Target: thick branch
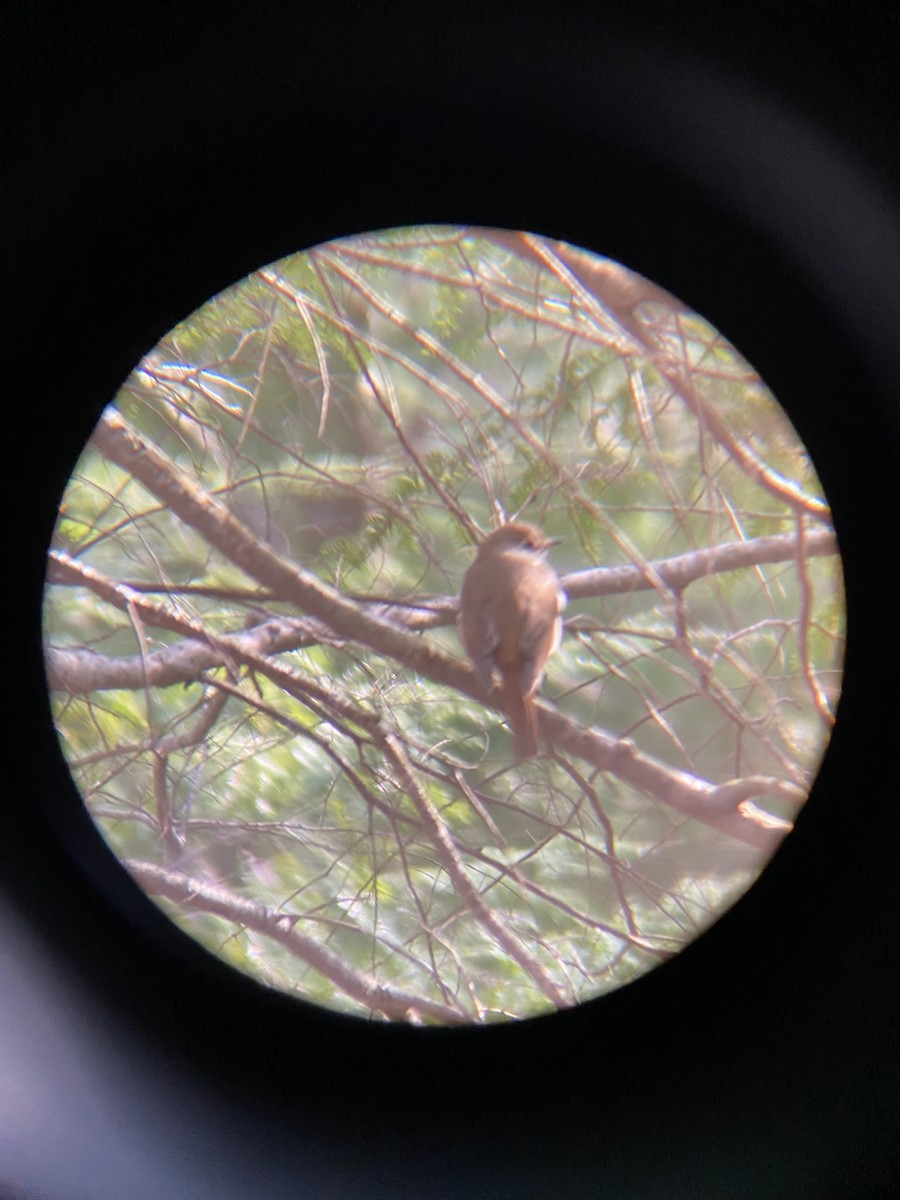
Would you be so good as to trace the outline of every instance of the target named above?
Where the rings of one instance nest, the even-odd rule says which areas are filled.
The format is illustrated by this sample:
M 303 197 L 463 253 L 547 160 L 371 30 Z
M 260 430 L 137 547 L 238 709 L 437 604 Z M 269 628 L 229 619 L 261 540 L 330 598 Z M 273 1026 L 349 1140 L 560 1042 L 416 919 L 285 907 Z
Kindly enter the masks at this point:
M 595 263 L 560 241 L 552 247 L 542 239 L 523 233 L 517 235 L 521 253 L 526 253 L 540 262 L 585 302 L 585 287 L 599 298 L 631 336 L 695 417 L 746 475 L 779 500 L 819 518 L 827 518 L 829 510 L 824 501 L 806 494 L 797 484 L 781 475 L 760 458 L 749 444 L 735 436 L 727 422 L 696 386 L 691 369 L 668 353 L 655 338 L 652 330 L 636 314 L 642 301 L 664 302 L 668 308 L 677 308 L 680 304 L 660 289 L 612 261 Z
M 202 668 L 200 651 L 215 653 L 219 664 L 233 659 L 247 663 L 302 700 L 311 695 L 339 712 L 351 707 L 348 718 L 372 731 L 378 722 L 378 715 L 364 713 L 322 682 L 310 680 L 271 660 L 265 652 L 265 637 L 276 635 L 280 622 L 275 621 L 240 635 L 210 635 L 202 625 L 109 581 L 98 572 L 69 560 L 65 567 L 74 573 L 83 572 L 83 581 L 122 609 L 132 606 L 148 624 L 154 621 L 199 640 L 166 650 L 129 658 L 125 669 L 89 650 L 47 650 L 48 681 L 76 693 L 92 690 L 87 684 L 100 685 L 102 676 L 109 676 L 108 686 L 159 686 L 196 679 Z M 760 849 L 770 851 L 778 839 L 765 822 L 755 820 L 752 809 L 722 812 L 722 804 L 716 804 L 717 785 L 642 755 L 630 742 L 582 725 L 542 703 L 538 707 L 539 730 L 545 738 L 591 762 L 597 769 L 610 771 L 677 810 Z M 478 702 L 503 711 L 497 692 L 485 693 L 477 681 L 473 669 L 433 649 L 430 653 L 430 678 L 462 692 Z M 174 659 L 180 655 L 183 674 L 176 673 Z M 256 642 L 252 653 L 247 641 Z
M 596 728 L 588 728 L 541 702 L 538 707 L 539 728 L 543 736 L 601 770 L 610 772 L 686 816 L 709 825 L 748 845 L 770 853 L 790 827 L 787 822 L 775 821 L 760 809 L 740 807 L 748 792 L 741 780 L 717 784 L 670 766 L 641 753 L 628 739 L 619 739 Z M 323 689 L 306 678 L 300 680 L 296 673 L 265 659 L 254 661 L 241 653 L 240 658 L 303 701 L 312 697 L 311 688 Z M 91 652 L 54 651 L 55 673 L 64 679 L 83 655 L 103 661 Z M 783 780 L 754 778 L 750 795 L 784 794 Z M 139 659 L 129 659 L 131 679 L 108 685 L 140 687 L 143 683 Z M 354 706 L 348 717 L 360 726 L 375 729 L 378 718 Z M 317 690 L 313 698 L 336 708 L 339 698 L 329 691 L 327 697 Z M 466 691 L 487 706 L 493 702 L 474 686 Z M 151 665 L 148 671 L 152 684 L 154 672 Z M 795 791 L 788 798 L 797 800 Z
M 161 452 L 134 433 L 117 413 L 105 413 L 94 439 L 102 452 L 129 472 L 187 523 L 200 531 L 210 543 L 257 580 L 346 636 L 482 703 L 503 711 L 497 692 L 484 693 L 471 667 L 445 654 L 427 642 L 367 613 L 308 573 L 282 560 L 224 507 L 181 473 Z M 616 775 L 688 816 L 701 820 L 751 845 L 770 851 L 774 833 L 755 821 L 747 810 L 724 814 L 710 810 L 709 801 L 717 789 L 714 784 L 641 755 L 631 743 L 583 726 L 542 704 L 538 708 L 540 733 L 561 747 Z M 131 592 L 117 600 L 143 613 L 144 604 L 152 611 L 161 607 Z M 200 626 L 188 621 L 190 635 L 211 644 L 213 640 Z M 146 681 L 143 659 L 140 686 Z M 168 622 L 180 619 L 169 613 Z
M 106 411 L 98 424 L 93 441 L 104 455 L 134 477 L 174 513 L 247 574 L 312 616 L 319 618 L 338 634 L 358 641 L 427 675 L 436 658 L 444 657 L 427 642 L 373 616 L 306 571 L 286 561 L 253 534 L 251 530 L 231 514 L 226 505 L 212 497 L 151 444 L 134 432 L 116 411 Z
M 794 534 L 781 534 L 741 541 L 734 541 L 685 553 L 671 558 L 652 561 L 654 570 L 665 585 L 679 592 L 699 578 L 765 564 L 795 560 L 797 540 Z M 564 577 L 563 584 L 570 599 L 612 595 L 652 589 L 653 585 L 638 566 L 627 566 L 581 570 Z M 807 557 L 835 555 L 838 549 L 835 533 L 829 529 L 820 529 L 807 534 L 804 549 Z
M 663 584 L 679 592 L 700 578 L 766 564 L 797 560 L 797 537 L 793 534 L 780 534 L 744 540 L 727 542 L 652 561 L 653 570 Z M 355 597 L 371 614 L 407 631 L 420 631 L 455 624 L 459 598 L 447 595 L 416 599 L 405 597 Z M 633 593 L 655 587 L 640 566 L 623 565 L 614 567 L 594 567 L 571 572 L 562 577 L 563 587 L 571 600 Z M 155 592 L 219 596 L 227 600 L 261 602 L 280 598 L 272 591 L 261 597 L 255 590 L 239 595 L 232 589 L 224 591 L 209 587 L 165 587 L 158 585 L 123 583 L 114 586 L 141 596 Z M 61 550 L 49 554 L 48 582 L 88 586 L 107 599 L 112 598 L 88 580 L 90 569 Z M 318 641 L 329 640 L 329 629 L 310 617 L 301 626 L 295 618 L 289 630 L 282 623 L 284 644 L 280 649 L 291 649 Z M 826 528 L 804 534 L 804 558 L 832 556 L 839 552 L 834 531 Z M 151 622 L 160 627 L 171 627 L 162 620 Z
M 736 839 L 770 854 L 791 826 L 782 821 L 775 830 L 769 821 L 756 820 L 755 813 L 738 807 L 725 808 L 722 802 L 732 782 L 717 784 L 659 761 L 639 751 L 629 739 L 616 737 L 596 728 L 589 729 L 540 701 L 537 707 L 539 730 L 548 740 L 591 763 L 600 770 L 607 771 L 688 817 L 703 822 Z M 783 782 L 773 778 L 769 782 L 772 794 L 780 792 Z M 754 794 L 759 795 L 767 789 L 756 779 Z

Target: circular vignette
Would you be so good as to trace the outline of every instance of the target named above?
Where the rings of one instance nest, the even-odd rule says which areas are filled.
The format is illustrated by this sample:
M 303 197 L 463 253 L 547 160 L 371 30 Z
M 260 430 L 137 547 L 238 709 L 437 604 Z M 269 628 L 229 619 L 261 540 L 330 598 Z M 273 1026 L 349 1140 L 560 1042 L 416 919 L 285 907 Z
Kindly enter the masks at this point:
M 661 288 L 617 263 L 554 240 L 507 230 L 448 227 L 404 228 L 331 242 L 265 267 L 194 312 L 142 360 L 101 419 L 67 486 L 50 556 L 43 623 L 56 729 L 91 818 L 136 881 L 184 931 L 227 962 L 266 984 L 339 1011 L 416 1023 L 483 1023 L 565 1008 L 620 986 L 675 954 L 745 892 L 792 825 L 827 745 L 840 685 L 845 620 L 840 565 L 827 505 L 803 444 L 761 378 L 715 329 Z M 471 619 L 484 630 L 468 663 L 455 630 L 461 581 L 490 529 L 525 521 L 558 546 L 512 562 L 527 577 L 514 602 L 505 558 Z M 560 647 L 535 664 L 536 624 L 526 571 L 550 560 L 568 599 Z M 517 754 L 507 666 L 513 641 L 520 654 L 519 692 L 536 698 L 536 755 Z

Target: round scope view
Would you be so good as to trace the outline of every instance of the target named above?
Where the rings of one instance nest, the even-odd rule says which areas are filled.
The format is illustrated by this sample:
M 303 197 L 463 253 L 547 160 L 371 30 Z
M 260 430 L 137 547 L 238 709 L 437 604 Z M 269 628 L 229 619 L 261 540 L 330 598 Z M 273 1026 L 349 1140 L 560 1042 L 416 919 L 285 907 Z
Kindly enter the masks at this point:
M 265 267 L 204 304 L 147 353 L 106 408 L 70 476 L 49 554 L 44 605 L 45 660 L 56 728 L 73 780 L 100 835 L 146 895 L 205 950 L 268 986 L 356 1017 L 422 1025 L 483 1024 L 541 1015 L 601 996 L 667 961 L 737 901 L 793 828 L 828 743 L 840 690 L 845 626 L 841 565 L 826 499 L 804 446 L 766 383 L 717 330 L 666 290 L 610 259 L 524 231 L 426 225 L 369 233 L 318 246 Z

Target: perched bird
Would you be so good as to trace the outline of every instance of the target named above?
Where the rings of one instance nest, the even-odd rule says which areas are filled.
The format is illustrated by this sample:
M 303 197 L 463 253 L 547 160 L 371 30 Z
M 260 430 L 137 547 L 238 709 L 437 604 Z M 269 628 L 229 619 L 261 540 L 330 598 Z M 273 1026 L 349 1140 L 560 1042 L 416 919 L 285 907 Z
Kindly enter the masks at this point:
M 561 613 L 566 601 L 558 576 L 546 558 L 547 551 L 558 539 L 550 539 L 539 529 L 526 523 L 510 522 L 491 532 L 482 542 L 475 559 L 467 571 L 462 584 L 458 622 L 461 640 L 483 685 L 490 690 L 495 676 L 499 677 L 503 708 L 509 717 L 519 759 L 533 756 L 538 750 L 534 696 L 542 680 L 549 657 L 558 646 L 561 633 Z

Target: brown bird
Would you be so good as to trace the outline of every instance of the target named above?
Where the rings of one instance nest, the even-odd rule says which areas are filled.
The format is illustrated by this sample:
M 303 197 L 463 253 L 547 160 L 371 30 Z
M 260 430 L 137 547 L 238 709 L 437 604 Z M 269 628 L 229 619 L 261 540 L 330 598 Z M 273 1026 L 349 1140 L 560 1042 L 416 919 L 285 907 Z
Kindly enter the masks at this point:
M 534 697 L 544 675 L 547 661 L 560 642 L 562 609 L 567 601 L 556 572 L 546 559 L 546 552 L 557 541 L 530 524 L 511 522 L 491 532 L 482 543 L 463 580 L 460 599 L 459 628 L 461 639 L 483 685 L 490 691 L 495 674 L 499 676 L 503 708 L 510 720 L 519 759 L 533 756 L 538 750 Z

